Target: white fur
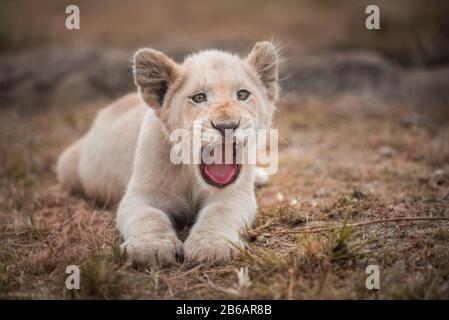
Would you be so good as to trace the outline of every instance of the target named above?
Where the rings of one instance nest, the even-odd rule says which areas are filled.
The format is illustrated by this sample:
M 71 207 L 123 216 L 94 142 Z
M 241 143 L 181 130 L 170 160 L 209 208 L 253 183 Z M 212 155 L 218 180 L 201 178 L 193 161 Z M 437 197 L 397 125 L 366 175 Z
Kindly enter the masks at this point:
M 142 100 L 135 94 L 128 95 L 100 111 L 89 131 L 62 154 L 57 165 L 58 178 L 64 186 L 72 190 L 81 190 L 87 195 L 106 202 L 120 202 L 117 215 L 117 226 L 124 238 L 123 249 L 137 263 L 160 265 L 174 263 L 177 255 L 183 255 L 187 261 L 212 263 L 229 259 L 238 254 L 243 245 L 240 236 L 253 222 L 257 208 L 254 191 L 254 183 L 265 184 L 269 180 L 262 170 L 252 165 L 243 165 L 235 182 L 223 188 L 217 188 L 206 183 L 201 176 L 198 165 L 173 165 L 168 158 L 172 143 L 168 139 L 168 134 L 177 127 L 189 130 L 193 120 L 202 120 L 204 131 L 215 131 L 209 127 L 210 120 L 218 117 L 233 118 L 265 128 L 269 128 L 277 94 L 277 55 L 272 43 L 258 43 L 245 61 L 234 55 L 215 50 L 202 52 L 187 58 L 180 66 L 160 52 L 149 49 L 139 50 L 135 57 L 135 78 Z M 186 98 L 199 88 L 207 87 L 210 91 L 210 99 L 205 106 L 195 106 Z M 251 100 L 246 103 L 234 101 L 234 89 L 243 87 L 252 93 Z M 175 227 L 194 224 L 184 244 L 177 238 Z M 169 89 L 162 95 L 160 89 L 165 82 Z

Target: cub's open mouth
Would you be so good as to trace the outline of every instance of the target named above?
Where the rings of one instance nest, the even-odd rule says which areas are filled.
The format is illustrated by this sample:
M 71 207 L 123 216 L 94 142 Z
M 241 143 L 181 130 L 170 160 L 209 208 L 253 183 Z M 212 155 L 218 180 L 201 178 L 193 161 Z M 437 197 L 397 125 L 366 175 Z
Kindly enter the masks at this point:
M 200 165 L 200 169 L 203 179 L 209 184 L 218 187 L 224 187 L 234 182 L 237 178 L 239 174 L 241 165 L 237 164 L 236 157 L 236 143 L 232 143 L 232 148 L 231 150 L 230 145 L 226 148 L 224 143 L 221 147 L 221 160 L 220 158 L 220 154 L 214 155 L 214 151 L 213 148 L 210 152 L 210 161 L 204 161 L 204 157 L 202 157 L 202 162 Z M 225 153 L 232 150 L 232 159 L 230 155 L 226 158 Z

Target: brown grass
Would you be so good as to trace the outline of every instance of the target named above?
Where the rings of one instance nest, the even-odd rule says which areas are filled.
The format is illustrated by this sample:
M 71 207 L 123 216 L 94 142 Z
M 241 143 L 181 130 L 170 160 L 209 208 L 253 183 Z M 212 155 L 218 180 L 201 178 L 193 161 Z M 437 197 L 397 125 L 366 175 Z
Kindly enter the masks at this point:
M 1 113 L 0 158 L 0 297 L 16 298 L 123 298 L 176 299 L 246 298 L 277 299 L 338 298 L 449 298 L 449 221 L 398 221 L 354 227 L 349 224 L 377 219 L 397 219 L 405 217 L 449 217 L 449 133 L 447 110 L 414 111 L 396 107 L 368 112 L 359 106 L 333 107 L 318 103 L 301 103 L 295 98 L 282 100 L 275 123 L 284 141 L 280 147 L 280 169 L 268 186 L 257 191 L 260 209 L 256 223 L 246 236 L 248 249 L 240 259 L 213 267 L 203 266 L 190 267 L 181 265 L 163 269 L 135 269 L 118 253 L 119 235 L 115 229 L 113 210 L 100 208 L 89 201 L 66 193 L 56 182 L 53 171 L 55 159 L 64 146 L 82 133 L 88 126 L 100 103 L 81 106 L 52 108 L 38 115 L 18 116 L 11 111 Z M 365 288 L 365 267 L 370 264 L 379 264 L 381 272 L 381 290 L 373 292 Z M 81 267 L 81 288 L 78 292 L 65 289 L 65 268 L 72 263 Z M 315 233 L 285 233 L 285 231 L 324 227 L 333 229 Z M 247 267 L 250 283 L 238 281 L 237 271 Z M 402 121 L 413 112 L 414 118 L 427 120 L 409 124 Z

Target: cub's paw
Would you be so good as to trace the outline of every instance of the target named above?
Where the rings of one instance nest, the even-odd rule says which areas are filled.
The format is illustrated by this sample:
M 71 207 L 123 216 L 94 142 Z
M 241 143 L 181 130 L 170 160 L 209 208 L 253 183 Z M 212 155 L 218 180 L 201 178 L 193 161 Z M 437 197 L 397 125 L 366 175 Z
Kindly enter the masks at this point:
M 220 262 L 227 261 L 238 256 L 244 247 L 243 242 L 238 238 L 231 240 L 225 236 L 207 232 L 208 233 L 201 233 L 191 234 L 185 242 L 184 245 L 184 251 L 185 261 L 188 263 L 200 263 L 215 264 Z
M 264 169 L 260 167 L 256 167 L 255 170 L 254 182 L 257 187 L 262 187 L 268 184 L 269 180 L 269 177 L 265 170 L 266 169 Z
M 183 248 L 182 242 L 173 234 L 163 234 L 159 235 L 151 234 L 145 234 L 140 236 L 134 236 L 127 239 L 121 246 L 122 253 L 131 259 L 133 263 L 137 265 L 160 266 L 170 265 L 176 263 L 177 257 L 181 257 Z

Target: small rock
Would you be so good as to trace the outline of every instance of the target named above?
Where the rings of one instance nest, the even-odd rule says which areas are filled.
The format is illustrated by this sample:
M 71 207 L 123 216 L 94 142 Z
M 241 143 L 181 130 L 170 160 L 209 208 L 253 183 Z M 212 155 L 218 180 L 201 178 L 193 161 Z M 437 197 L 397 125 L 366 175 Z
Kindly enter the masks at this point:
M 330 194 L 329 193 L 325 188 L 321 188 L 315 192 L 315 196 L 320 197 L 326 197 Z
M 394 156 L 396 153 L 396 151 L 392 148 L 388 146 L 381 146 L 379 150 L 380 155 L 386 158 L 390 158 Z
M 434 171 L 433 176 L 433 181 L 438 185 L 443 185 L 445 183 L 446 177 L 445 171 L 441 169 L 437 169 L 439 170 Z
M 276 199 L 279 203 L 280 202 L 284 201 L 284 195 L 282 193 L 278 192 L 276 195 Z
M 339 216 L 338 212 L 334 211 L 330 211 L 328 214 L 328 218 L 333 219 L 339 218 L 337 217 Z
M 435 123 L 429 118 L 425 116 L 416 114 L 417 113 L 406 114 L 402 119 L 402 126 L 406 128 L 420 127 L 423 128 L 430 128 L 435 127 Z
M 442 200 L 448 201 L 449 199 L 449 192 L 445 192 L 442 196 Z
M 364 198 L 365 196 L 365 194 L 361 192 L 361 191 L 357 189 L 353 189 L 352 197 L 359 200 Z

